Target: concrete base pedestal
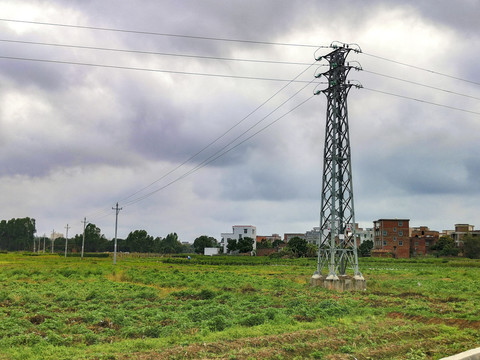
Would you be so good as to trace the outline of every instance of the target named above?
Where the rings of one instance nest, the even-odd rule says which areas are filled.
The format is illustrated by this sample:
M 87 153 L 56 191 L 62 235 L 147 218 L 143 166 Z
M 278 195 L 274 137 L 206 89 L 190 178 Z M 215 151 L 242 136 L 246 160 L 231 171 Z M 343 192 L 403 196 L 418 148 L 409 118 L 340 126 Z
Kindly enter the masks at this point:
M 360 291 L 366 290 L 366 281 L 363 277 L 359 276 L 354 276 L 342 275 L 334 278 L 326 277 L 318 274 L 314 274 L 311 278 L 310 282 L 311 286 L 321 286 L 330 290 L 343 291 Z

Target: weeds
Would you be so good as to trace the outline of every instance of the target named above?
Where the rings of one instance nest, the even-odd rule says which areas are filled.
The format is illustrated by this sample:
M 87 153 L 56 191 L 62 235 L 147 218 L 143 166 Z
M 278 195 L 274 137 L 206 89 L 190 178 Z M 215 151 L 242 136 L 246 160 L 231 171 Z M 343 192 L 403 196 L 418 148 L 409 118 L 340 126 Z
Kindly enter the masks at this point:
M 69 359 L 74 358 L 135 358 L 135 353 L 171 349 L 173 358 L 182 358 L 181 347 L 192 347 L 209 342 L 222 345 L 202 350 L 206 357 L 227 357 L 229 353 L 236 358 L 303 358 L 326 359 L 333 355 L 366 358 L 430 359 L 452 354 L 458 350 L 478 346 L 480 322 L 478 311 L 480 304 L 479 284 L 480 266 L 474 260 L 412 259 L 408 260 L 382 259 L 362 259 L 361 268 L 367 280 L 367 291 L 340 293 L 310 287 L 307 282 L 315 266 L 310 259 L 279 259 L 236 257 L 194 257 L 189 261 L 182 258 L 124 258 L 114 267 L 109 258 L 64 258 L 53 256 L 24 256 L 19 253 L 0 254 L 0 353 L 7 358 Z M 405 344 L 424 340 L 422 347 L 410 347 Z M 226 344 L 235 340 L 237 348 L 229 349 Z

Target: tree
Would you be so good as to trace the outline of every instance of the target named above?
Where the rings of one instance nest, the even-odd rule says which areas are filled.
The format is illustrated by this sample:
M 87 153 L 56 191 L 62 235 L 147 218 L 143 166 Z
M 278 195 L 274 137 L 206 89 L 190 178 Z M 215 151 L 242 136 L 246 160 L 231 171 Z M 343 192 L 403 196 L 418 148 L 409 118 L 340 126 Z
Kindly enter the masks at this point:
M 371 250 L 373 249 L 373 245 L 374 245 L 372 240 L 367 240 L 363 242 L 362 242 L 358 248 L 358 253 L 360 257 L 370 257 L 371 255 Z
M 263 239 L 259 242 L 257 242 L 257 249 L 261 249 L 272 248 L 273 246 L 272 242 L 270 240 L 266 239 Z
M 145 253 L 154 252 L 154 240 L 153 236 L 148 235 L 147 231 L 143 230 L 136 230 L 129 233 L 126 239 L 126 248 L 131 252 L 136 252 Z
M 239 239 L 237 243 L 237 250 L 241 253 L 245 253 L 253 251 L 254 239 L 249 237 L 245 237 L 240 239 Z
M 234 239 L 227 239 L 227 245 L 226 250 L 227 248 L 227 253 L 229 253 L 237 250 L 237 241 Z
M 464 256 L 472 259 L 476 259 L 480 258 L 480 238 L 478 237 L 472 236 L 471 234 L 467 234 L 462 237 L 463 245 Z
M 437 256 L 457 256 L 459 252 L 459 250 L 456 246 L 454 241 L 451 237 L 447 236 L 444 236 L 440 237 L 436 244 L 431 247 L 431 250 L 434 251 Z
M 307 243 L 307 250 L 306 257 L 314 257 L 318 256 L 318 246 L 314 244 L 310 243 Z
M 0 249 L 10 251 L 29 250 L 33 250 L 33 245 L 34 235 L 36 232 L 35 223 L 35 219 L 27 217 L 25 218 L 14 218 L 8 221 L 2 220 L 0 223 Z
M 299 237 L 294 237 L 288 241 L 286 248 L 292 252 L 295 257 L 304 257 L 307 255 L 308 251 L 308 243 L 306 240 Z
M 273 241 L 272 246 L 274 248 L 276 248 L 281 245 L 285 244 L 285 242 L 281 240 L 277 239 Z
M 101 229 L 94 224 L 88 224 L 85 229 L 85 235 L 84 252 L 93 252 L 104 251 L 108 245 L 107 240 L 103 234 L 101 234 Z M 76 239 L 76 244 L 78 241 Z
M 159 249 L 161 253 L 168 254 L 180 253 L 182 250 L 182 245 L 178 239 L 178 235 L 175 233 L 171 233 L 166 236 L 166 238 L 161 240 L 159 245 Z
M 202 235 L 194 240 L 193 246 L 195 253 L 202 254 L 204 253 L 204 249 L 207 247 L 214 247 L 217 245 L 217 241 L 215 238 L 206 236 L 207 235 Z

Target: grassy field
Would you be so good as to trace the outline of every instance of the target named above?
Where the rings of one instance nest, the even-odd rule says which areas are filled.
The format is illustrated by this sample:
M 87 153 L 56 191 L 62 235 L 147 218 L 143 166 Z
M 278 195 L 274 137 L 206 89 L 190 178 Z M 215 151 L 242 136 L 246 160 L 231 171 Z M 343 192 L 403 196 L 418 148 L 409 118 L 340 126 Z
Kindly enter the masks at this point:
M 339 293 L 309 286 L 309 279 L 315 269 L 315 259 L 271 260 L 264 258 L 239 257 L 147 258 L 123 257 L 114 266 L 109 258 L 65 258 L 55 255 L 33 256 L 16 253 L 0 255 L 0 359 L 412 359 L 436 359 L 480 346 L 480 261 L 464 259 L 429 259 L 407 260 L 383 259 L 361 259 L 361 270 L 367 280 L 367 291 Z

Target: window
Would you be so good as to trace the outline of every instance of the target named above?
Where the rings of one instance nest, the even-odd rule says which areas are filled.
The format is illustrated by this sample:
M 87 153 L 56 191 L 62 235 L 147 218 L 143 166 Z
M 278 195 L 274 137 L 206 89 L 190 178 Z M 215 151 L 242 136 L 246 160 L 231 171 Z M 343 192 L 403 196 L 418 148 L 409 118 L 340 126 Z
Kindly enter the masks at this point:
M 242 234 L 240 234 L 238 235 L 239 239 L 242 239 Z
M 399 227 L 403 226 L 403 222 L 401 221 L 399 221 L 398 224 Z
M 396 232 L 397 230 L 396 226 L 395 228 L 394 226 L 393 231 Z
M 399 236 L 403 236 L 403 231 L 399 231 L 398 234 Z
M 244 234 L 247 234 L 248 230 L 248 229 L 245 228 L 244 230 Z
M 383 230 L 383 235 L 386 236 L 387 236 L 387 231 L 385 230 Z
M 387 241 L 383 241 L 383 245 L 386 246 L 387 245 Z
M 393 241 L 396 242 L 397 241 L 397 237 L 393 237 Z
M 430 246 L 430 242 L 428 241 L 426 241 L 425 245 L 428 246 Z
M 403 241 L 399 241 L 398 245 L 399 243 L 399 246 L 403 246 Z
M 419 245 L 418 241 L 415 241 L 415 246 L 418 246 Z

